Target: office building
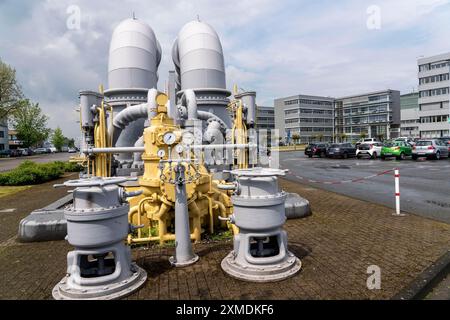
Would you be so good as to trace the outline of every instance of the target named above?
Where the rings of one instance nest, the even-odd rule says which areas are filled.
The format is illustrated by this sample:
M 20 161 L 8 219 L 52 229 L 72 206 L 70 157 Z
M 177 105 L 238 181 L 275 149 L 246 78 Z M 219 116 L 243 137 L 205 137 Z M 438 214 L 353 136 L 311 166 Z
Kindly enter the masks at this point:
M 301 95 L 275 99 L 275 127 L 280 130 L 280 136 L 285 138 L 285 142 L 291 142 L 293 134 L 299 134 L 301 142 L 332 141 L 342 141 L 355 142 L 363 136 L 384 139 L 400 137 L 400 92 L 395 90 L 384 90 L 364 94 L 338 98 Z
M 8 128 L 7 121 L 5 120 L 1 120 L 0 118 L 0 151 L 7 150 L 9 149 L 9 141 Z
M 449 136 L 450 125 L 449 118 L 450 76 L 450 53 L 449 53 L 418 59 L 419 99 L 418 98 L 419 109 L 418 114 L 420 122 L 419 125 L 419 133 L 421 138 L 432 138 L 445 136 Z
M 275 99 L 274 103 L 275 111 L 275 128 L 279 129 L 279 133 L 282 140 L 288 143 L 293 142 L 293 137 L 299 136 L 300 139 L 294 142 L 308 143 L 314 141 L 332 141 L 333 137 L 333 119 L 334 99 L 330 97 L 325 97 L 305 95 L 295 95 L 290 97 Z
M 363 137 L 372 138 L 376 138 L 383 140 L 400 137 L 400 92 L 396 90 L 386 90 L 367 93 L 339 98 L 335 99 L 335 137 L 336 141 L 342 141 L 355 142 Z
M 262 106 L 257 105 L 256 110 L 256 128 L 261 129 L 265 129 L 269 130 L 275 128 L 275 122 L 274 107 Z
M 401 120 L 401 131 L 400 136 L 404 137 L 420 138 L 419 124 L 420 122 L 419 113 L 419 103 L 418 105 L 419 93 L 417 92 L 414 92 L 406 94 L 400 96 Z
M 23 145 L 22 141 L 18 139 L 16 130 L 10 130 L 8 131 L 9 139 L 9 149 L 12 149 L 10 150 L 21 148 Z

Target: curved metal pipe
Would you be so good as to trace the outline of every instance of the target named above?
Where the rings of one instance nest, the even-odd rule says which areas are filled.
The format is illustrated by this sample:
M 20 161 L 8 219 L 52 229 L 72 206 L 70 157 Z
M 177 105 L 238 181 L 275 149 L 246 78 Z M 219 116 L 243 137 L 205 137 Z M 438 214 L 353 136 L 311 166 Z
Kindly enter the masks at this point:
M 220 123 L 221 125 L 221 131 L 226 132 L 226 129 L 228 129 L 228 127 L 224 121 L 214 114 L 213 113 L 199 110 L 198 112 L 197 110 L 197 115 L 200 120 L 207 120 L 211 118 Z
M 135 142 L 134 147 L 144 147 L 144 137 L 142 136 Z M 141 159 L 142 153 L 143 152 L 134 152 L 134 162 L 142 162 L 142 157 Z
M 186 106 L 187 110 L 188 121 L 189 120 L 198 120 L 197 101 L 195 93 L 192 89 L 188 89 L 183 92 L 181 99 L 181 101 L 182 105 Z
M 147 99 L 147 103 L 140 104 L 127 107 L 117 114 L 114 117 L 112 126 L 109 128 L 108 133 L 112 138 L 112 145 L 115 145 L 122 131 L 127 126 L 132 122 L 138 119 L 148 117 L 149 120 L 157 115 L 157 109 L 156 98 L 158 91 L 153 88 L 148 91 Z
M 204 134 L 204 140 L 210 143 L 217 142 L 222 144 L 224 142 L 220 123 L 217 121 L 211 121 L 208 125 L 208 126 Z M 222 139 L 222 141 L 218 140 Z

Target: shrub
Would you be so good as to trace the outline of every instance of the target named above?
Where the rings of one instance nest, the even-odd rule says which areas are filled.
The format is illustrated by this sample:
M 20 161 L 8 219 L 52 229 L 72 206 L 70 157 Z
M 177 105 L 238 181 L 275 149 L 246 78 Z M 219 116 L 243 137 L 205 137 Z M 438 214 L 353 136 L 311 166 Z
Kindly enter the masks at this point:
M 62 176 L 66 172 L 76 172 L 81 170 L 80 166 L 74 163 L 57 161 L 56 162 L 40 164 L 27 160 L 20 164 L 17 168 L 5 173 L 0 173 L 0 185 L 9 186 L 16 186 L 23 185 L 38 184 L 56 179 Z

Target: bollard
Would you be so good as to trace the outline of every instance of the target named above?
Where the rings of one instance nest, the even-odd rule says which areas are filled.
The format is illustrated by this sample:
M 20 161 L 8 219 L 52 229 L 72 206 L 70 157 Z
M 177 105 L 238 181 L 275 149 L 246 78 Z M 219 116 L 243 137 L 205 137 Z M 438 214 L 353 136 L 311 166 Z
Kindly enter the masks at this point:
M 405 216 L 405 214 L 402 214 L 400 211 L 400 197 L 399 180 L 400 176 L 398 168 L 394 170 L 395 189 L 395 200 L 396 210 L 395 214 L 392 215 L 397 216 Z

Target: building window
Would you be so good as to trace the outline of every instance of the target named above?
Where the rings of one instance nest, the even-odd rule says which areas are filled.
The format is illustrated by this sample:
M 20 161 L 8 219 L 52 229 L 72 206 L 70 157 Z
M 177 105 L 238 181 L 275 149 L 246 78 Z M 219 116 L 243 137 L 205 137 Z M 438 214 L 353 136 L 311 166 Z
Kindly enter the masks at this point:
M 426 90 L 420 91 L 419 96 L 422 97 L 427 97 L 439 95 L 444 95 L 449 93 L 449 88 L 447 87 L 443 87 L 445 88 L 440 88 L 436 89 Z
M 0 131 L 0 138 L 4 138 L 5 136 L 5 135 L 4 131 Z
M 419 84 L 425 84 L 437 82 L 445 81 L 449 80 L 449 73 L 445 73 L 445 74 L 436 75 L 422 78 L 419 79 Z
M 448 120 L 448 115 L 440 115 L 436 116 L 433 116 L 421 117 L 420 120 L 421 123 L 430 123 L 443 122 L 447 122 Z
M 5 148 L 4 144 L 0 144 L 0 150 L 5 150 Z
M 368 101 L 383 101 L 388 99 L 388 95 L 378 95 L 376 96 L 370 96 L 368 97 Z
M 289 105 L 298 104 L 299 102 L 299 100 L 297 99 L 293 99 L 295 100 L 290 100 L 284 101 L 284 105 Z
M 294 109 L 292 110 L 285 110 L 285 116 L 291 115 L 295 115 L 293 114 L 297 115 L 298 113 L 298 109 Z

